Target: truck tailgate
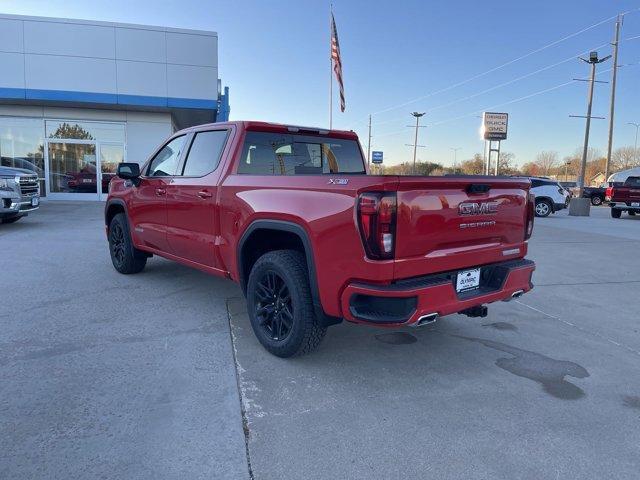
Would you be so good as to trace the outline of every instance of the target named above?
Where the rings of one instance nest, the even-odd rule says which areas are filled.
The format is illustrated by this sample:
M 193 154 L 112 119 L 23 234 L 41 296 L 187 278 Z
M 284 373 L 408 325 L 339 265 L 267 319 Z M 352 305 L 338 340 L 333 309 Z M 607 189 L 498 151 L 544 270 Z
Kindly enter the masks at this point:
M 456 177 L 399 177 L 397 187 L 397 216 L 394 277 L 398 279 L 460 269 L 524 257 L 526 253 L 525 230 L 527 219 L 527 198 L 530 185 L 528 179 L 460 176 Z

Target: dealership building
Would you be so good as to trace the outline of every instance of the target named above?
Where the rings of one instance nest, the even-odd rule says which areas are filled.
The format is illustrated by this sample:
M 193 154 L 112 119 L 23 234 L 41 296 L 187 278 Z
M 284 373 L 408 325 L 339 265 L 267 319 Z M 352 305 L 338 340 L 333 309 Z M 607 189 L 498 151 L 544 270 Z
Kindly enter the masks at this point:
M 0 165 L 27 169 L 37 172 L 40 179 L 41 194 L 49 199 L 78 199 L 101 200 L 107 196 L 107 185 L 120 161 L 143 163 L 162 140 L 178 129 L 203 123 L 229 120 L 229 88 L 222 90 L 218 72 L 218 40 L 216 32 L 103 22 L 8 15 L 0 15 Z

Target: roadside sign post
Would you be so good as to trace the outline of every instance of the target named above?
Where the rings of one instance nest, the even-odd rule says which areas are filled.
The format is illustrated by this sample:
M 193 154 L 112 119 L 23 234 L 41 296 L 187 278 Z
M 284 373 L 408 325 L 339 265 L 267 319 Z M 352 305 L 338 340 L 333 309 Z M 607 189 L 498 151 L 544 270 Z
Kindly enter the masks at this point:
M 497 153 L 494 170 L 494 175 L 498 176 L 499 170 L 499 158 L 501 145 L 501 141 L 507 139 L 508 123 L 508 113 L 483 112 L 482 132 L 483 138 L 488 144 L 488 149 L 487 160 L 485 166 L 485 175 L 489 175 L 491 171 L 491 155 L 493 151 Z M 497 148 L 492 144 L 497 143 Z

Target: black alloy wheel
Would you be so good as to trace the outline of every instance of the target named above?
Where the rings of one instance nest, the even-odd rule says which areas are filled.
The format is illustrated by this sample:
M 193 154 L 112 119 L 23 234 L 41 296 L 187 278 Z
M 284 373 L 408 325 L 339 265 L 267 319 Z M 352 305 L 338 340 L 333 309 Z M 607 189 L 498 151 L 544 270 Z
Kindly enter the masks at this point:
M 108 239 L 110 254 L 113 266 L 119 272 L 123 274 L 132 274 L 137 273 L 143 270 L 147 262 L 148 254 L 135 248 L 131 238 L 127 216 L 123 213 L 119 213 L 114 216 L 109 225 Z
M 284 280 L 274 270 L 267 270 L 258 281 L 256 286 L 255 305 L 255 315 L 261 328 L 270 339 L 276 341 L 283 341 L 288 337 L 292 329 L 294 318 L 294 311 L 290 292 Z
M 122 268 L 125 262 L 126 248 L 125 238 L 125 234 L 122 227 L 119 223 L 115 223 L 110 230 L 110 245 L 112 253 L 112 258 L 115 265 L 114 266 Z

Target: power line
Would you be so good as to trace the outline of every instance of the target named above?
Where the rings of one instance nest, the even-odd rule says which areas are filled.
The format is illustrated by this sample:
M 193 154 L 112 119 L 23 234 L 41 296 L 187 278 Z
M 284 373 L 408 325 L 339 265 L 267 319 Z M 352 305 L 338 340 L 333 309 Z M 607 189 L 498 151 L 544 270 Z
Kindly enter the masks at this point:
M 533 50 L 516 58 L 459 82 L 444 88 L 399 104 L 387 108 L 373 113 L 375 115 L 400 108 L 425 99 L 430 97 L 453 89 L 463 85 L 524 59 L 554 46 L 565 41 L 581 34 L 616 18 L 618 15 L 614 15 L 582 29 L 539 48 Z

